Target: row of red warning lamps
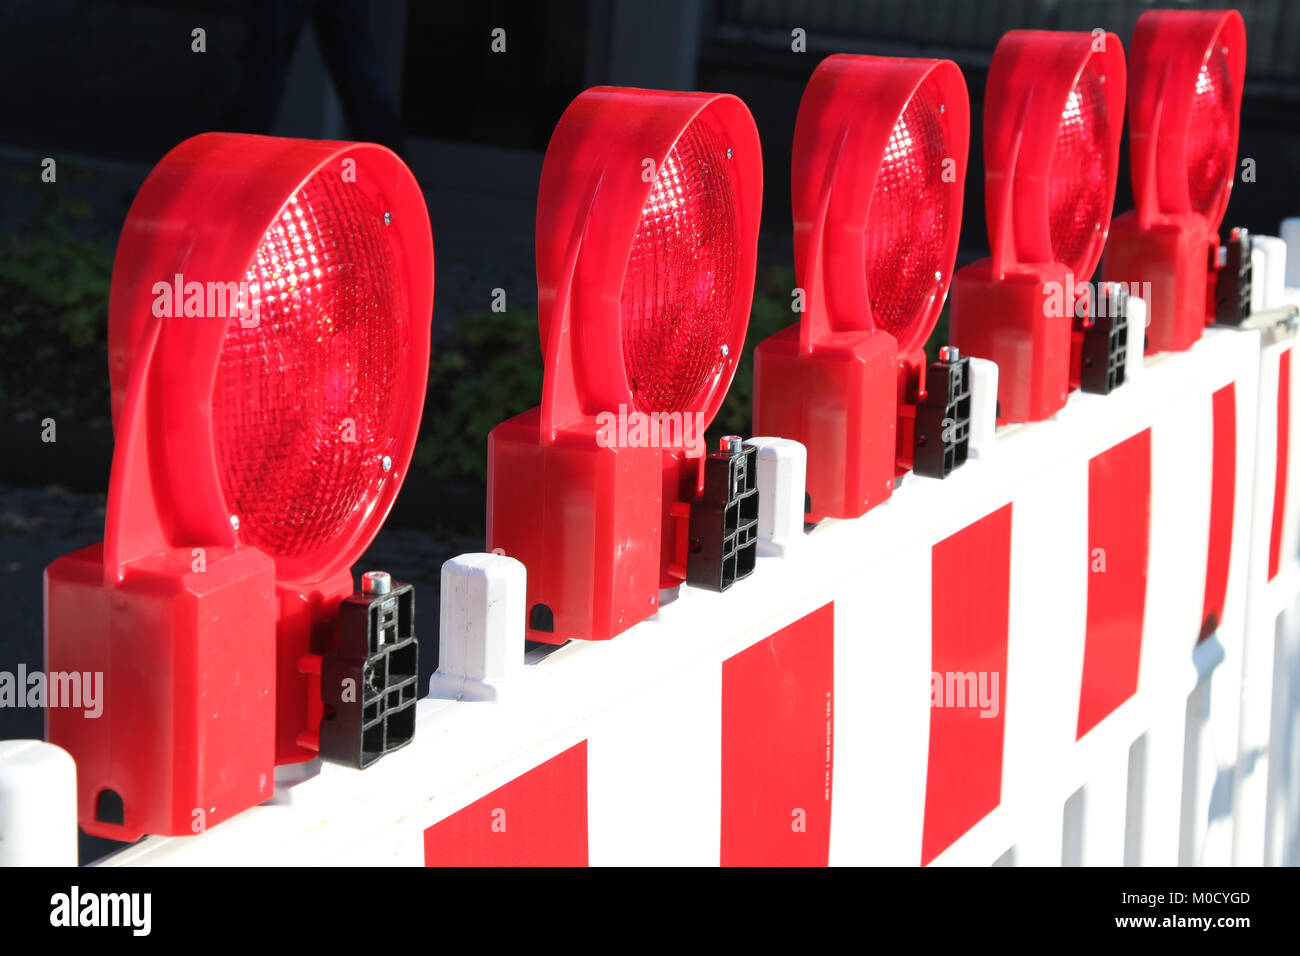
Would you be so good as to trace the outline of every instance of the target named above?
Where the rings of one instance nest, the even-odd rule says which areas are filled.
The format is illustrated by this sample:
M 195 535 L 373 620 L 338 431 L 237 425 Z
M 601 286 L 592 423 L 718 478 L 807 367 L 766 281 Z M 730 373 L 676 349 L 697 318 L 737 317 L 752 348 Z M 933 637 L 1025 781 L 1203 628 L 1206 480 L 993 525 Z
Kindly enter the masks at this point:
M 426 386 L 434 273 L 431 232 L 420 188 L 398 157 L 378 146 L 207 134 L 181 143 L 150 174 L 129 213 L 114 266 L 108 333 L 116 445 L 103 543 L 61 558 L 47 569 L 47 668 L 105 673 L 103 717 L 50 710 L 47 732 L 77 758 L 82 826 L 106 836 L 193 832 L 198 807 L 207 826 L 271 795 L 275 766 L 315 757 L 322 718 L 321 655 L 330 650 L 341 602 L 353 593 L 351 566 L 376 534 L 409 467 Z M 705 490 L 707 460 L 689 446 L 718 412 L 742 351 L 754 281 L 762 178 L 759 138 L 747 109 L 735 96 L 600 88 L 579 95 L 557 125 L 543 167 L 537 218 L 537 269 L 545 377 L 541 406 L 498 426 L 489 440 L 488 542 L 528 567 L 529 637 L 547 641 L 610 638 L 653 613 L 660 589 L 683 582 L 697 543 L 690 504 Z M 969 133 L 969 96 L 952 62 L 835 55 L 818 66 L 798 110 L 792 176 L 797 278 L 805 306 L 799 322 L 756 351 L 755 431 L 798 439 L 808 447 L 809 517 L 855 517 L 885 498 L 912 462 L 927 376 L 922 347 L 941 311 L 956 257 Z M 1042 418 L 1063 404 L 1068 386 L 1071 325 L 1043 314 L 1044 282 L 1092 274 L 1107 238 L 1124 104 L 1125 60 L 1116 36 L 1013 31 L 1000 42 L 989 73 L 985 115 L 986 201 L 993 257 L 957 274 L 952 341 L 1000 364 L 1004 417 Z M 1130 117 L 1138 210 L 1126 262 L 1158 271 L 1161 261 L 1143 243 L 1172 241 L 1204 270 L 1231 184 L 1244 63 L 1244 29 L 1237 13 L 1144 13 L 1134 37 Z M 666 422 L 658 444 L 601 440 L 606 412 Z M 101 811 L 108 792 L 121 802 L 111 819 Z

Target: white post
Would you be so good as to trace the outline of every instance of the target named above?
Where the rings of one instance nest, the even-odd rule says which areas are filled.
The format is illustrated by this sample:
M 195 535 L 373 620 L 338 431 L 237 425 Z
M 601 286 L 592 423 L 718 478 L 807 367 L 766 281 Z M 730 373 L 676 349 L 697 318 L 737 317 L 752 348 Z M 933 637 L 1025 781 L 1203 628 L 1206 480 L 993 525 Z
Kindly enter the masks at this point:
M 78 860 L 76 777 L 75 763 L 68 753 L 55 745 L 37 740 L 0 740 L 0 866 L 76 866 Z
M 1144 369 L 1143 362 L 1145 335 L 1148 319 L 1148 303 L 1140 297 L 1129 296 L 1127 308 L 1127 323 L 1125 382 L 1127 384 L 1140 377 Z
M 757 449 L 757 480 L 759 496 L 758 551 L 759 555 L 783 557 L 802 539 L 805 512 L 806 448 L 796 440 L 767 437 L 754 437 L 744 443 Z
M 1252 235 L 1251 240 L 1252 273 L 1251 278 L 1251 312 L 1275 308 L 1285 304 L 1285 295 L 1287 256 L 1287 244 L 1278 238 L 1264 235 Z
M 971 417 L 968 450 L 968 458 L 973 459 L 985 458 L 992 451 L 995 437 L 997 396 L 999 371 L 996 363 L 989 360 L 972 357 L 970 361 L 971 385 Z
M 442 567 L 441 588 L 439 667 L 431 679 L 430 696 L 443 699 L 499 700 L 503 687 L 523 668 L 526 603 L 526 572 L 523 563 L 501 554 L 476 553 L 449 559 Z
M 1281 224 L 1281 238 L 1286 245 L 1288 252 L 1286 259 L 1285 276 L 1285 285 L 1289 287 L 1300 287 L 1300 217 L 1290 217 L 1283 220 Z
M 1140 814 L 1139 842 L 1135 850 L 1138 866 L 1174 866 L 1178 863 L 1181 822 L 1183 759 L 1186 734 L 1186 707 L 1157 708 L 1141 743 L 1140 802 L 1135 811 Z
M 1083 789 L 1081 848 L 1082 866 L 1122 866 L 1124 861 L 1125 829 L 1127 820 L 1128 772 L 1129 755 L 1126 747 L 1123 752 L 1109 754 L 1098 766 L 1098 771 Z

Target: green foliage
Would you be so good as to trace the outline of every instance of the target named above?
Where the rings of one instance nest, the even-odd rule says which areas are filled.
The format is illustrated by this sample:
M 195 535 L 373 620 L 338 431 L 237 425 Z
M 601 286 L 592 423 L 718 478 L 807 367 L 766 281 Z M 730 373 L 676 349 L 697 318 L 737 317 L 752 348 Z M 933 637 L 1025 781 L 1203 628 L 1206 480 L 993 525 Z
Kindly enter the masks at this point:
M 429 400 L 426 405 L 425 434 L 415 450 L 415 465 L 437 477 L 485 480 L 487 435 L 500 422 L 540 403 L 543 370 L 536 315 L 515 311 L 496 313 L 490 311 L 461 315 L 448 341 L 436 346 L 429 379 Z
M 0 290 L 8 307 L 0 321 L 0 338 L 48 334 L 48 328 L 34 327 L 51 323 L 73 348 L 83 349 L 98 345 L 104 338 L 113 253 L 105 243 L 78 235 L 76 225 L 92 219 L 93 211 L 87 203 L 70 195 L 63 185 L 41 184 L 34 173 L 24 170 L 13 177 L 17 183 L 40 196 L 30 222 L 7 237 L 0 263 Z M 71 169 L 60 174 L 77 178 Z
M 24 315 L 51 316 L 57 329 L 74 348 L 89 348 L 103 339 L 112 264 L 111 254 L 98 242 L 63 235 L 55 238 L 11 239 L 0 263 L 0 284 L 6 285 L 7 297 L 26 307 L 14 306 L 14 313 L 0 322 L 0 338 L 40 332 L 21 320 Z

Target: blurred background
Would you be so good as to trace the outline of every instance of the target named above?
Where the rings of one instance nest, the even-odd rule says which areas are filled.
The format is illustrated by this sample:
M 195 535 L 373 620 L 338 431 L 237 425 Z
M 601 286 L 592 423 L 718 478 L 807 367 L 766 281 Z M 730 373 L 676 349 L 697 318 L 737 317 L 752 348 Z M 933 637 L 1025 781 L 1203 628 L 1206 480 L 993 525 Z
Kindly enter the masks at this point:
M 482 548 L 486 438 L 491 426 L 538 403 L 542 370 L 537 335 L 533 238 L 536 191 L 548 136 L 565 107 L 583 88 L 603 84 L 732 92 L 749 104 L 764 145 L 765 191 L 758 278 L 748 346 L 794 321 L 789 167 L 796 111 L 805 83 L 822 57 L 837 52 L 952 58 L 964 72 L 972 100 L 972 143 L 959 265 L 986 254 L 980 126 L 987 66 L 1000 35 L 1012 28 L 1114 31 L 1127 46 L 1137 16 L 1149 6 L 1220 8 L 1224 3 L 1144 3 L 1137 0 L 664 0 L 391 0 L 205 0 L 5 0 L 0 6 L 0 73 L 7 96 L 0 134 L 0 443 L 0 594 L 10 626 L 0 631 L 0 668 L 41 667 L 41 570 L 52 558 L 101 538 L 111 450 L 105 334 L 109 283 L 116 240 L 131 200 L 153 164 L 176 143 L 199 132 L 219 130 L 382 142 L 401 154 L 423 186 L 433 228 L 437 268 L 429 393 L 415 466 L 390 520 L 359 568 L 381 566 L 416 584 L 422 608 L 422 671 L 436 667 L 438 569 L 447 556 Z M 1224 224 L 1271 234 L 1300 207 L 1300 7 L 1291 0 L 1241 0 L 1249 43 L 1239 156 L 1256 160 L 1255 183 L 1237 182 Z M 748 351 L 714 431 L 750 433 Z M 41 736 L 40 711 L 2 709 L 0 737 Z M 1122 155 L 1116 211 L 1132 207 L 1126 147 Z M 57 422 L 57 442 L 41 442 L 42 420 Z M 42 182 L 42 160 L 57 161 L 57 182 Z M 490 310 L 496 289 L 505 290 L 506 312 Z M 794 30 L 803 30 L 804 51 L 794 50 Z

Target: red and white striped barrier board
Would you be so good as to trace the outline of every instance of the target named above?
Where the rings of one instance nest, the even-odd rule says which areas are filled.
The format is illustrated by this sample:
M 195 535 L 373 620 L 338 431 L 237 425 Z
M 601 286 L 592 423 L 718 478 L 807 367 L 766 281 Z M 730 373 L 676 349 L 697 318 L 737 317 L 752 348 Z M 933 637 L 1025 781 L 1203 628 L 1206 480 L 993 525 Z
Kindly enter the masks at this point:
M 1211 330 L 1188 352 L 1151 356 L 1109 397 L 1076 393 L 1051 421 L 994 429 L 988 401 L 973 410 L 971 462 L 943 482 L 908 476 L 887 503 L 858 519 L 802 527 L 803 448 L 794 442 L 759 438 L 761 556 L 754 575 L 719 596 L 684 586 L 655 615 L 614 640 L 524 651 L 525 568 L 506 554 L 464 555 L 444 567 L 440 669 L 419 711 L 415 742 L 362 773 L 316 761 L 280 770 L 276 798 L 194 837 L 151 837 L 104 860 L 108 864 L 296 863 L 1105 864 L 1285 863 L 1296 832 L 1297 664 L 1300 646 L 1300 502 L 1293 324 L 1263 322 L 1261 329 Z M 71 762 L 53 745 L 11 742 L 0 755 L 0 808 L 33 839 L 6 845 L 4 862 L 69 862 L 75 857 Z M 1278 281 L 1286 246 L 1256 238 L 1257 313 L 1300 299 Z M 976 396 L 996 394 L 996 366 L 975 360 Z
M 993 430 L 989 406 L 975 409 L 971 462 L 944 482 L 909 476 L 888 502 L 859 519 L 801 527 L 802 449 L 794 443 L 759 439 L 762 553 L 755 574 L 719 596 L 685 586 L 654 615 L 614 641 L 570 644 L 524 654 L 524 568 L 507 555 L 463 555 L 444 568 L 441 662 L 430 697 L 420 702 L 416 740 L 363 773 L 315 762 L 283 771 L 274 799 L 194 837 L 151 837 L 107 859 L 108 864 L 315 863 L 786 864 L 1215 863 L 1263 861 L 1265 805 L 1275 832 L 1295 822 L 1280 803 L 1293 793 L 1269 778 L 1253 727 L 1252 683 L 1280 620 L 1294 624 L 1300 578 L 1294 485 L 1276 465 L 1278 444 L 1290 452 L 1291 394 L 1284 371 L 1292 341 L 1270 330 L 1212 330 L 1188 352 L 1151 357 L 1110 397 L 1076 394 L 1052 421 Z M 976 361 L 977 394 L 990 395 L 995 366 Z

